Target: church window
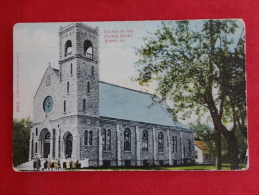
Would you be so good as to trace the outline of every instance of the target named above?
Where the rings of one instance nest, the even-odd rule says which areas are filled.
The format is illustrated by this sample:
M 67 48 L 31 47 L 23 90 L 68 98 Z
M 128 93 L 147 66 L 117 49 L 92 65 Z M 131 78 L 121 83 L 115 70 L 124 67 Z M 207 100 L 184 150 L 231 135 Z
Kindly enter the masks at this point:
M 185 146 L 183 146 L 183 155 L 185 158 Z
M 48 75 L 50 74 L 46 75 L 46 85 L 50 85 L 50 75 Z
M 64 100 L 64 113 L 66 113 L 66 100 Z
M 92 145 L 92 131 L 90 131 L 89 134 L 89 145 Z
M 175 147 L 175 151 L 177 154 L 177 136 L 175 136 L 175 143 L 174 141 Z
M 36 128 L 36 136 L 38 136 L 38 128 Z
M 70 74 L 73 75 L 73 64 L 71 62 L 70 69 Z
M 86 111 L 86 99 L 83 99 L 83 111 Z
M 90 82 L 88 80 L 87 85 L 87 92 L 89 95 L 90 91 Z
M 161 132 L 159 132 L 158 137 L 158 152 L 164 152 L 164 140 L 163 133 Z
M 87 129 L 84 133 L 84 145 L 88 145 L 88 132 Z
M 87 58 L 93 58 L 93 46 L 91 42 L 92 41 L 87 40 L 85 41 L 84 42 L 84 53 Z
M 189 152 L 191 152 L 191 140 L 189 138 Z
M 107 150 L 111 150 L 111 131 L 109 128 L 107 131 Z
M 36 141 L 35 146 L 35 153 L 37 153 L 37 149 L 38 143 Z
M 103 150 L 106 150 L 106 129 L 103 129 L 102 134 L 102 144 Z
M 65 44 L 65 57 L 71 54 L 72 54 L 72 44 L 71 40 L 68 40 Z
M 94 75 L 94 66 L 92 66 L 91 70 L 92 78 Z
M 147 130 L 144 130 L 142 134 L 142 151 L 148 151 L 148 134 Z
M 174 148 L 174 136 L 173 136 L 172 140 L 173 144 L 172 142 L 173 148 L 173 153 L 175 149 Z
M 67 82 L 67 93 L 69 93 L 69 82 Z
M 124 134 L 124 151 L 131 151 L 131 134 L 130 129 L 126 128 L 128 129 L 125 129 Z

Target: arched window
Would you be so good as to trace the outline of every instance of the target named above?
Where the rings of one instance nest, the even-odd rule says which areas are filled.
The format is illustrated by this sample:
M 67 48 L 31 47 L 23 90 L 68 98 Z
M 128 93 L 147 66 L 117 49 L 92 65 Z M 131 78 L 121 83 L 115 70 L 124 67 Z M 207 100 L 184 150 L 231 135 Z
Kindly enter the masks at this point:
M 83 99 L 83 111 L 86 111 L 86 101 L 87 100 Z
M 90 131 L 89 134 L 89 145 L 92 145 L 92 131 Z
M 89 58 L 93 58 L 93 46 L 91 42 L 92 41 L 87 40 L 85 41 L 84 42 L 84 52 L 85 56 Z
M 107 150 L 111 150 L 111 131 L 109 128 L 107 131 Z
M 92 78 L 94 75 L 94 66 L 92 66 L 91 71 Z
M 130 129 L 126 128 L 128 129 L 125 129 L 124 134 L 124 151 L 131 151 L 131 134 Z
M 88 132 L 87 129 L 84 133 L 84 145 L 88 145 Z
M 73 64 L 71 63 L 70 68 L 70 72 L 72 76 L 73 73 Z
M 72 52 L 72 43 L 69 39 L 65 44 L 65 58 L 68 54 L 69 56 Z
M 102 134 L 102 144 L 103 150 L 106 150 L 106 129 L 103 129 Z
M 148 151 L 148 134 L 147 130 L 144 130 L 142 134 L 142 151 Z
M 163 133 L 161 132 L 159 132 L 158 137 L 158 152 L 164 152 L 164 140 Z
M 66 113 L 66 100 L 64 100 L 64 113 Z
M 87 93 L 90 93 L 90 82 L 88 80 L 87 85 Z
M 69 93 L 69 82 L 67 82 L 67 93 Z

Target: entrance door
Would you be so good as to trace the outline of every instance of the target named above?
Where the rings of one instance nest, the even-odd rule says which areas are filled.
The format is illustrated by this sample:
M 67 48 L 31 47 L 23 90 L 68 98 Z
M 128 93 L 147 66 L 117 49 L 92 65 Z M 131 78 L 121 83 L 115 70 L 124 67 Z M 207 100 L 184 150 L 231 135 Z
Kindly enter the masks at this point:
M 48 158 L 48 156 L 50 153 L 50 143 L 44 143 L 44 158 Z
M 44 158 L 48 158 L 48 156 L 50 153 L 50 132 L 48 132 L 45 136 L 44 143 L 44 147 L 43 151 L 44 155 Z
M 71 158 L 72 154 L 72 144 L 73 136 L 70 134 L 68 134 L 66 138 L 66 147 L 65 154 L 66 158 Z

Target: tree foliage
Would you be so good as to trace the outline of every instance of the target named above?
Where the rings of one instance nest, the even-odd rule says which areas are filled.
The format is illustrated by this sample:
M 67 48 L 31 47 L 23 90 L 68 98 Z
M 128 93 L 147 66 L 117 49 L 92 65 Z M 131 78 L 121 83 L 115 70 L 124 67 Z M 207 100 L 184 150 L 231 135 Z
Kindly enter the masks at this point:
M 29 155 L 29 146 L 30 134 L 30 130 L 29 123 L 31 122 L 29 117 L 25 119 L 24 118 L 20 119 L 21 120 L 15 119 L 13 121 L 13 165 L 16 166 L 23 163 L 28 161 Z
M 140 48 L 136 49 L 136 54 L 140 57 L 136 63 L 136 67 L 139 73 L 136 79 L 141 85 L 145 85 L 152 81 L 156 81 L 158 85 L 155 95 L 170 99 L 175 104 L 172 112 L 174 116 L 180 111 L 185 113 L 184 117 L 189 117 L 192 111 L 199 115 L 203 113 L 209 112 L 215 128 L 219 130 L 229 142 L 232 158 L 232 169 L 237 168 L 238 162 L 238 147 L 235 132 L 238 127 L 243 130 L 243 135 L 246 136 L 246 93 L 245 70 L 244 39 L 243 33 L 240 37 L 238 43 L 234 42 L 235 33 L 239 26 L 237 20 L 205 20 L 199 23 L 191 21 L 162 22 L 162 27 L 155 32 L 151 33 L 147 37 L 143 37 L 143 44 Z M 195 25 L 201 25 L 196 28 Z M 228 127 L 231 122 L 231 128 Z
M 192 130 L 194 130 L 195 138 L 196 140 L 203 141 L 205 145 L 208 149 L 209 155 L 214 159 L 210 159 L 213 161 L 215 158 L 215 141 L 214 143 L 215 137 L 215 131 L 211 127 L 206 124 L 203 124 L 199 122 L 196 124 L 190 123 L 189 125 Z

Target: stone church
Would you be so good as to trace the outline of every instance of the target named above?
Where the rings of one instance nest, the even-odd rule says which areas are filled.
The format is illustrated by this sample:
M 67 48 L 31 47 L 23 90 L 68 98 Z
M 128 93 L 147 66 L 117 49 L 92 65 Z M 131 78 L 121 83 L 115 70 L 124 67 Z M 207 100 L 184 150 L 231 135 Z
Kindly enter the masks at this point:
M 151 94 L 146 93 L 103 82 L 99 80 L 99 29 L 88 26 L 81 23 L 74 23 L 64 27 L 60 27 L 59 32 L 59 70 L 55 69 L 50 66 L 46 70 L 39 87 L 34 97 L 33 120 L 31 126 L 30 149 L 30 160 L 37 155 L 42 158 L 59 159 L 63 159 L 70 158 L 82 161 L 87 159 L 90 166 L 135 166 L 158 165 L 174 165 L 181 164 L 184 158 L 189 158 L 194 159 L 194 134 L 192 130 L 186 126 L 174 120 L 168 110 L 169 108 L 166 103 L 160 104 L 158 103 L 152 104 Z

